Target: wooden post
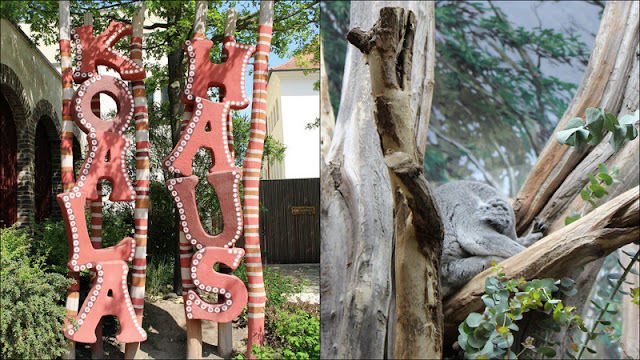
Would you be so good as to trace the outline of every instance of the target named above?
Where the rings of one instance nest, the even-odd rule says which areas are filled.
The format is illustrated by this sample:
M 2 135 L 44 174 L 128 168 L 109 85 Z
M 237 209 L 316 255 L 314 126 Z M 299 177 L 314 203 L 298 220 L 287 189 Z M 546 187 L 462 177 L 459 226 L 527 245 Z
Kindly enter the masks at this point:
M 186 303 L 188 290 L 196 290 L 191 280 L 190 271 L 191 257 L 193 253 L 192 247 L 185 237 L 184 233 L 181 228 L 180 235 L 180 259 L 184 302 Z M 190 319 L 186 317 L 186 309 L 185 316 L 187 331 L 187 350 L 186 359 L 198 359 L 202 357 L 202 339 L 201 320 L 197 319 Z M 195 14 L 193 28 L 193 39 L 205 39 L 206 25 L 208 6 L 208 1 L 198 0 L 196 4 Z M 191 117 L 193 110 L 193 104 L 185 104 L 181 126 L 182 133 Z
M 131 81 L 134 99 L 135 138 L 136 146 L 136 195 L 134 215 L 135 227 L 134 237 L 136 242 L 136 248 L 132 264 L 132 283 L 130 287 L 131 300 L 139 325 L 143 320 L 144 298 L 146 282 L 146 257 L 150 179 L 149 160 L 148 109 L 144 80 Z M 132 20 L 132 33 L 130 58 L 139 65 L 143 66 L 142 55 L 143 42 L 142 43 L 145 8 L 143 2 L 139 2 L 135 5 L 139 8 Z M 125 359 L 134 359 L 139 348 L 140 342 L 125 344 Z
M 62 96 L 62 113 L 61 152 L 61 172 L 63 191 L 68 192 L 75 184 L 73 169 L 73 133 L 74 125 L 71 116 L 71 100 L 74 92 L 72 74 L 72 62 L 70 36 L 70 16 L 69 1 L 59 1 L 59 40 L 61 64 Z M 76 281 L 67 289 L 66 306 L 68 316 L 77 316 L 79 305 L 79 272 L 68 271 L 68 276 Z M 64 359 L 75 359 L 75 342 L 70 341 L 67 347 L 68 353 L 63 356 Z
M 225 359 L 231 359 L 233 348 L 232 326 L 232 322 L 226 323 L 217 323 L 218 329 L 218 352 L 219 356 Z M 232 8 L 227 11 L 224 32 L 224 42 L 230 41 L 234 41 L 234 37 L 237 18 L 237 11 Z M 228 128 L 229 149 L 231 156 L 234 157 L 233 129 L 232 114 L 229 110 L 227 126 Z M 220 273 L 232 274 L 232 270 L 227 266 L 220 264 Z M 228 59 L 224 52 L 220 62 L 224 62 Z M 218 301 L 219 303 L 225 300 L 219 296 Z M 221 102 L 223 99 L 223 94 L 221 94 Z
M 254 71 L 252 109 L 250 136 L 247 150 L 243 163 L 244 209 L 243 207 L 246 260 L 248 276 L 248 340 L 246 357 L 255 358 L 251 353 L 253 345 L 262 346 L 264 337 L 264 314 L 266 299 L 263 276 L 259 232 L 259 194 L 260 174 L 266 129 L 266 95 L 268 76 L 268 60 L 272 34 L 274 1 L 261 1 L 258 28 L 258 35 L 254 63 Z

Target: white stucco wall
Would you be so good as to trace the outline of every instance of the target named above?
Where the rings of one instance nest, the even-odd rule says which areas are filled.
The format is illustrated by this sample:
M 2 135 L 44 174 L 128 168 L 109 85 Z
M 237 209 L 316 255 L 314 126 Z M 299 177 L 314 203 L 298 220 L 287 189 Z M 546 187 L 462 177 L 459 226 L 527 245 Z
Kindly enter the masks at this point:
M 62 97 L 62 92 L 61 79 L 59 74 L 27 39 L 7 20 L 1 18 L 0 23 L 0 62 L 11 68 L 17 75 L 26 93 L 31 109 L 42 99 L 49 101 L 57 113 L 58 117 L 57 121 L 61 123 Z
M 319 92 L 312 89 L 314 82 L 318 80 L 318 72 L 305 75 L 300 71 L 277 71 L 280 81 L 282 121 L 282 136 L 287 149 L 285 153 L 284 163 L 285 179 L 319 177 L 320 159 L 319 144 L 320 134 L 318 128 L 306 129 L 307 124 L 314 123 L 319 116 Z

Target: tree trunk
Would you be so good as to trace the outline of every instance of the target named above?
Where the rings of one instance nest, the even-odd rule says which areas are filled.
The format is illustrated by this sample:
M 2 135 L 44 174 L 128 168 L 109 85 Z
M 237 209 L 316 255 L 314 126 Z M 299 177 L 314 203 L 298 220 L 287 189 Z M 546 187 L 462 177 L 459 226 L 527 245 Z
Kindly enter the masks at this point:
M 184 89 L 184 67 L 183 63 L 184 57 L 183 43 L 176 41 L 172 44 L 173 48 L 169 52 L 167 58 L 168 63 L 167 68 L 168 83 L 167 92 L 168 97 L 172 144 L 172 149 L 177 143 L 180 136 L 180 127 L 184 106 L 181 100 L 182 93 Z M 175 239 L 174 268 L 173 289 L 176 294 L 182 295 L 182 280 L 180 258 L 180 243 L 179 239 Z M 167 22 L 170 26 L 175 25 L 182 16 L 180 7 L 177 7 L 175 12 L 168 14 Z M 179 234 L 179 219 L 176 212 L 175 220 L 173 225 L 175 234 Z M 165 176 L 171 176 L 169 172 L 165 172 Z
M 381 144 L 373 121 L 374 105 L 370 96 L 371 86 L 363 56 L 349 47 L 347 52 L 342 100 L 331 145 L 322 174 L 321 250 L 323 254 L 321 268 L 321 357 L 326 358 L 374 358 L 395 357 L 395 321 L 391 318 L 395 311 L 395 295 L 393 267 L 393 199 L 389 176 L 380 148 Z M 413 50 L 413 64 L 411 72 L 411 96 L 408 106 L 411 110 L 411 127 L 415 135 L 414 151 L 409 153 L 421 165 L 426 143 L 426 132 L 431 104 L 430 90 L 433 86 L 433 76 L 429 77 L 427 61 L 436 55 L 428 51 L 434 40 L 427 37 L 428 28 L 434 24 L 432 19 L 416 23 Z M 417 18 L 426 19 L 434 4 L 426 2 L 353 2 L 351 9 L 351 27 L 371 28 L 378 17 L 379 9 L 385 6 L 398 6 L 413 11 Z
M 320 55 L 322 60 L 320 66 L 321 66 L 320 79 L 321 84 L 320 91 L 320 110 L 321 108 L 320 118 L 321 128 L 320 126 L 321 140 L 320 148 L 321 150 L 321 166 L 323 167 L 326 165 L 325 160 L 328 154 L 335 126 L 335 118 L 333 109 L 330 101 L 328 81 L 326 69 L 325 67 L 323 42 L 320 40 Z
M 638 36 L 639 2 L 607 2 L 592 54 L 582 82 L 572 101 L 522 188 L 514 206 L 519 234 L 528 227 L 536 216 L 549 226 L 551 234 L 564 228 L 564 218 L 570 214 L 572 209 L 579 211 L 586 205 L 578 193 L 589 183 L 588 173 L 596 174 L 598 164 L 603 163 L 610 169 L 614 164 L 621 168 L 619 179 L 621 183 L 608 189 L 609 195 L 599 201 L 599 205 L 638 185 L 639 169 L 639 138 L 627 143 L 616 154 L 608 141 L 609 135 L 596 147 L 589 146 L 582 154 L 576 153 L 573 148 L 559 144 L 555 138 L 555 133 L 562 130 L 570 118 L 583 117 L 586 107 L 602 107 L 619 118 L 638 109 L 639 91 L 638 87 L 639 63 L 637 55 L 639 40 Z M 588 297 L 604 260 L 602 256 L 585 266 L 583 271 L 574 276 L 578 293 L 573 296 L 557 295 L 565 304 L 586 311 L 589 306 Z M 532 333 L 543 333 L 539 325 L 540 314 L 525 318 L 520 324 L 520 340 Z M 561 342 L 560 348 L 568 348 L 572 341 L 573 332 L 563 328 L 561 332 L 551 334 L 551 341 Z
M 396 303 L 397 322 L 396 329 L 395 356 L 401 358 L 440 358 L 442 354 L 442 314 L 440 292 L 440 262 L 444 232 L 438 208 L 430 188 L 423 174 L 423 166 L 416 151 L 413 119 L 410 109 L 412 52 L 415 26 L 415 18 L 412 12 L 397 8 L 386 7 L 380 10 L 380 20 L 366 33 L 359 28 L 351 29 L 346 38 L 361 50 L 369 64 L 374 111 L 374 118 L 381 141 L 382 152 L 389 172 L 394 200 L 396 240 L 395 259 Z

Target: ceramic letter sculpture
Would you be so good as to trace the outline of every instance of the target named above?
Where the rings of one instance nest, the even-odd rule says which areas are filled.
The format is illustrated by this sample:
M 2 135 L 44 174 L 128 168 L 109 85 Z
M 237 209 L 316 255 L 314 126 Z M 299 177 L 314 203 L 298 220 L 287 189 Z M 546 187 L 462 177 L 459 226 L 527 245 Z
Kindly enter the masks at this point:
M 164 169 L 186 176 L 167 180 L 167 187 L 174 199 L 179 213 L 181 230 L 187 240 L 197 251 L 191 258 L 190 276 L 191 280 L 185 287 L 185 312 L 188 319 L 201 319 L 219 322 L 229 322 L 239 315 L 247 304 L 248 294 L 243 282 L 233 275 L 221 274 L 213 270 L 214 263 L 222 263 L 233 269 L 237 268 L 245 253 L 243 249 L 235 248 L 235 244 L 241 235 L 243 227 L 243 217 L 239 194 L 241 172 L 235 165 L 234 154 L 230 151 L 227 119 L 230 109 L 241 109 L 250 104 L 245 92 L 245 74 L 248 61 L 255 50 L 254 46 L 238 44 L 227 38 L 222 49 L 227 56 L 226 63 L 212 64 L 208 57 L 214 42 L 209 40 L 195 39 L 186 41 L 184 47 L 189 59 L 186 87 L 182 97 L 183 103 L 193 106 L 190 118 L 187 118 L 178 143 L 163 163 Z M 192 172 L 192 161 L 199 147 L 210 151 L 212 160 L 207 177 L 208 184 L 214 187 L 220 203 L 223 219 L 223 232 L 215 236 L 207 233 L 201 224 L 196 204 L 195 189 L 199 179 Z M 194 286 L 207 293 L 217 293 L 220 300 L 217 304 L 205 302 L 193 289 Z M 219 87 L 224 94 L 224 102 L 209 101 L 207 91 L 209 87 Z
M 74 122 L 87 136 L 88 154 L 78 176 L 77 182 L 73 183 L 73 172 L 66 192 L 57 195 L 57 200 L 63 212 L 69 245 L 69 257 L 68 268 L 74 272 L 90 269 L 96 271 L 96 278 L 90 291 L 74 318 L 78 324 L 77 328 L 67 320 L 63 335 L 70 340 L 88 343 L 96 342 L 95 329 L 103 315 L 114 315 L 118 317 L 120 327 L 115 339 L 123 343 L 142 342 L 148 337 L 140 324 L 138 316 L 142 316 L 141 294 L 136 294 L 134 303 L 130 295 L 127 280 L 129 269 L 127 262 L 134 260 L 134 279 L 139 276 L 140 259 L 137 266 L 134 258 L 140 258 L 139 240 L 143 239 L 146 247 L 146 202 L 140 202 L 126 168 L 126 154 L 131 142 L 124 134 L 135 117 L 137 131 L 139 120 L 146 121 L 146 101 L 139 104 L 128 84 L 118 78 L 97 74 L 96 65 L 108 66 L 117 71 L 123 80 L 143 80 L 146 74 L 141 64 L 141 54 L 136 54 L 136 62 L 111 47 L 123 36 L 132 34 L 131 25 L 113 22 L 101 35 L 93 37 L 93 26 L 85 26 L 71 30 L 71 36 L 76 45 L 77 52 L 76 61 L 77 66 L 72 79 L 80 85 L 71 98 L 63 115 L 69 114 Z M 118 244 L 109 248 L 94 249 L 88 232 L 85 215 L 86 200 L 101 201 L 101 194 L 96 190 L 102 178 L 110 180 L 112 187 L 110 201 L 136 201 L 136 239 L 127 236 Z M 92 99 L 99 93 L 106 93 L 114 99 L 118 106 L 118 113 L 112 121 L 101 120 L 92 110 Z M 144 214 L 144 235 L 139 231 L 138 224 L 141 210 Z M 135 36 L 131 42 L 141 45 L 141 38 Z M 146 187 L 141 189 L 148 200 L 148 180 Z M 148 140 L 140 150 L 148 152 Z M 139 174 L 138 188 L 145 179 Z M 133 286 L 136 293 L 140 287 Z M 136 141 L 137 149 L 141 145 Z

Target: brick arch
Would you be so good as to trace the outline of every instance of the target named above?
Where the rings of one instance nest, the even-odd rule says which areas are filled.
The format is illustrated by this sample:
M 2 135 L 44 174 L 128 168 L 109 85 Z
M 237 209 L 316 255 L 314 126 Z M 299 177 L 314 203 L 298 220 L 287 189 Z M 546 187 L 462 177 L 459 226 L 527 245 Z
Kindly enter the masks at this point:
M 48 178 L 45 183 L 41 183 L 42 179 L 38 179 L 34 184 L 34 200 L 36 221 L 40 220 L 39 216 L 43 209 L 51 219 L 58 220 L 62 219 L 61 213 L 55 197 L 59 193 L 63 191 L 61 178 L 60 157 L 60 136 L 61 126 L 58 116 L 50 102 L 45 99 L 41 99 L 36 105 L 32 113 L 33 118 L 36 123 L 35 141 L 34 176 L 42 176 L 40 172 L 43 165 L 47 166 Z M 38 158 L 40 146 L 47 148 L 47 159 L 41 159 Z M 48 199 L 46 204 L 42 204 L 42 197 L 46 194 Z M 47 144 L 38 144 L 38 141 L 42 141 L 42 137 L 46 138 Z M 44 185 L 50 185 L 48 189 Z
M 17 181 L 18 185 L 17 204 L 17 219 L 18 227 L 27 227 L 30 223 L 30 219 L 33 215 L 34 204 L 33 193 L 34 147 L 35 123 L 33 120 L 30 103 L 23 86 L 15 71 L 5 64 L 0 63 L 0 90 L 7 100 L 11 109 L 16 127 L 17 143 L 18 147 L 17 164 Z

